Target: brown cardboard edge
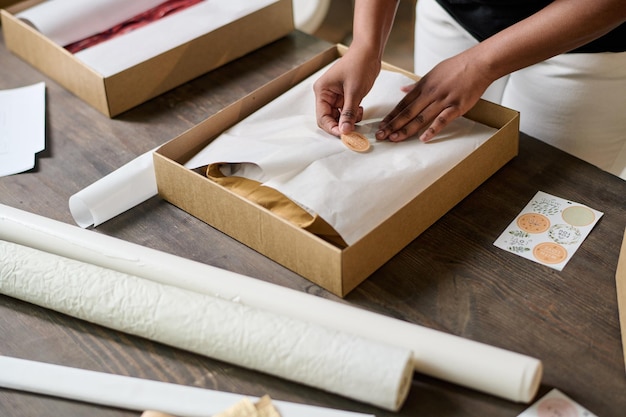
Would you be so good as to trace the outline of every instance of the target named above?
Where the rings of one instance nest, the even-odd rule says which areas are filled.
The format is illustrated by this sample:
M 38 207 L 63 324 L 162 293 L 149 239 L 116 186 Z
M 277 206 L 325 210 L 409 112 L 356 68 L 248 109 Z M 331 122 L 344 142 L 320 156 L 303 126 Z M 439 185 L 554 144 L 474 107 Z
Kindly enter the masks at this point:
M 39 1 L 21 3 L 7 10 L 0 10 L 5 43 L 7 49 L 91 105 L 104 114 L 108 114 L 108 107 L 103 78 L 96 72 L 76 60 L 72 54 L 50 40 L 13 14 L 40 2 Z
M 267 212 L 268 217 L 262 221 L 286 223 L 288 232 L 283 236 L 310 242 L 322 242 L 321 251 L 307 253 L 311 264 L 322 264 L 334 270 L 338 267 L 340 272 L 315 277 L 302 271 L 303 266 L 290 261 L 295 255 L 289 245 L 262 251 L 258 249 L 254 242 L 239 234 L 238 230 L 232 231 L 227 224 L 216 224 L 222 215 L 208 216 L 195 216 L 297 273 L 337 295 L 343 297 L 441 217 L 518 153 L 519 112 L 482 100 L 466 117 L 499 129 L 489 140 L 404 207 L 360 241 L 343 250 L 339 249 Z M 188 181 L 201 181 L 200 186 L 211 190 L 222 189 L 212 196 L 213 204 L 230 193 L 202 176 L 182 168 L 181 164 L 207 144 L 224 130 L 233 125 L 326 64 L 345 53 L 346 47 L 342 45 L 335 45 L 297 68 L 274 80 L 163 145 L 154 154 L 157 182 L 161 196 L 189 213 L 198 213 L 198 207 L 194 207 L 188 196 Z M 244 199 L 235 202 L 258 212 L 264 210 Z M 401 69 L 385 64 L 385 68 L 415 76 Z M 298 242 L 304 247 L 315 248 L 318 243 L 306 244 Z M 433 200 L 442 209 L 431 211 Z M 169 178 L 178 178 L 178 184 L 168 184 Z M 202 195 L 206 190 L 200 188 L 192 195 Z M 227 207 L 237 200 L 232 200 L 221 210 L 233 210 Z M 415 212 L 424 213 L 419 219 L 415 219 Z M 459 182 L 463 184 L 453 193 L 448 192 L 458 186 Z M 393 239 L 388 232 L 390 227 L 394 229 Z M 366 248 L 377 248 L 373 253 Z M 466 175 L 471 170 L 475 175 Z
M 618 311 L 621 333 L 622 347 L 625 365 L 626 367 L 626 230 L 625 230 L 616 272 L 616 287 Z
M 189 170 L 184 170 L 175 162 L 155 152 L 154 159 L 158 187 L 161 197 L 197 218 L 289 269 L 307 276 L 314 282 L 334 293 L 340 293 L 341 289 L 332 277 L 339 276 L 341 252 L 338 248 L 278 217 L 266 209 L 256 205 L 248 200 L 232 193 L 205 177 Z M 321 260 L 312 263 L 305 260 L 312 258 Z M 261 244 L 264 248 L 263 253 L 258 249 Z

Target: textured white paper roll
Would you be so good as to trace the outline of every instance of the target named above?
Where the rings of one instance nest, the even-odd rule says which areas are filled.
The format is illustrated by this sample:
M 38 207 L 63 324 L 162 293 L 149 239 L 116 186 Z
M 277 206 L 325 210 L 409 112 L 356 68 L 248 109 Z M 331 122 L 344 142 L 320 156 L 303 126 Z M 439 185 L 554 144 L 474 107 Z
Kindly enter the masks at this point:
M 394 411 L 400 408 L 408 393 L 412 378 L 411 352 L 407 350 L 233 302 L 159 283 L 13 243 L 0 240 L 0 293 L 107 327 L 251 369 L 260 371 Z
M 0 205 L 0 238 L 31 247 L 193 291 L 229 299 L 237 299 L 244 304 L 381 341 L 409 349 L 413 352 L 413 363 L 416 371 L 447 381 L 514 401 L 529 402 L 536 395 L 542 376 L 542 364 L 538 359 L 371 312 L 343 303 L 339 303 L 145 247 L 3 205 Z

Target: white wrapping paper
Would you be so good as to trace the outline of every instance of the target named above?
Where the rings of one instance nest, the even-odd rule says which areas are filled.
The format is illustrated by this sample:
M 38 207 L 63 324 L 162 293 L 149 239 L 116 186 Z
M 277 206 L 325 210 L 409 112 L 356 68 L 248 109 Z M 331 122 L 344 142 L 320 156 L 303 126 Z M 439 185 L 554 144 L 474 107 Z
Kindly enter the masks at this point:
M 416 371 L 447 381 L 514 401 L 529 402 L 536 395 L 542 376 L 542 364 L 538 359 L 371 312 L 343 303 L 339 303 L 176 256 L 6 206 L 0 204 L 0 239 L 79 260 L 191 291 L 239 301 L 243 304 L 387 343 L 413 351 L 413 364 Z
M 242 394 L 223 392 L 182 385 L 86 370 L 4 356 L 0 356 L 0 387 L 19 390 L 137 411 L 156 410 L 182 417 L 209 417 L 230 407 L 242 398 Z M 275 400 L 271 403 L 277 408 L 282 417 L 374 417 L 364 414 Z
M 69 197 L 69 207 L 72 215 L 77 224 L 82 227 L 97 226 L 149 199 L 158 193 L 153 163 L 153 150 L 143 154 L 85 188 Z
M 369 139 L 372 148 L 366 153 L 358 153 L 350 150 L 336 138 L 318 128 L 315 116 L 313 84 L 329 67 L 325 67 L 226 131 L 184 165 L 191 169 L 214 163 L 231 163 L 236 170 L 231 174 L 260 181 L 266 186 L 277 190 L 304 208 L 318 214 L 338 232 L 348 245 L 353 244 L 395 213 L 484 143 L 495 133 L 495 129 L 465 118 L 457 118 L 438 134 L 436 140 L 424 144 L 414 136 L 400 143 L 377 141 L 374 136 L 379 122 L 405 96 L 400 88 L 415 82 L 406 76 L 396 72 L 383 70 L 363 102 L 364 120 L 357 129 Z
M 15 16 L 28 22 L 52 41 L 62 46 L 81 40 L 106 30 L 136 15 L 152 8 L 166 0 L 92 0 L 88 1 L 80 0 L 48 0 L 25 10 Z
M 0 240 L 0 293 L 97 324 L 237 365 L 274 375 L 394 411 L 398 410 L 407 396 L 411 383 L 413 369 L 409 350 L 385 344 L 237 303 L 159 283 L 13 243 Z

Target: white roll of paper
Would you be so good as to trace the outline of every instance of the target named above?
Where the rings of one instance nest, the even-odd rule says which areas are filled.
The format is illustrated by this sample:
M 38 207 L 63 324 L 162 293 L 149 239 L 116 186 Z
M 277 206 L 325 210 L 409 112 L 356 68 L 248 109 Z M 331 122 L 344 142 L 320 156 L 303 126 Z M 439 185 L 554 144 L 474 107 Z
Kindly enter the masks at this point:
M 159 283 L 6 241 L 0 241 L 0 293 L 113 329 L 142 337 L 243 367 L 260 371 L 397 412 L 405 400 L 411 385 L 413 370 L 410 351 L 245 305 Z
M 413 352 L 413 364 L 417 372 L 513 401 L 529 403 L 538 390 L 542 375 L 542 363 L 538 359 L 364 310 L 344 303 L 336 302 L 186 259 L 6 206 L 0 204 L 0 238 L 41 250 L 196 292 L 239 301 L 243 304 L 369 338 L 409 349 Z
M 0 387 L 64 398 L 90 403 L 138 411 L 155 410 L 183 417 L 208 417 L 221 412 L 242 399 L 242 394 L 217 391 L 195 387 L 93 371 L 3 356 L 0 356 Z M 273 400 L 272 403 L 276 406 L 282 417 L 374 417 L 373 415 L 283 401 Z
M 141 155 L 114 171 L 69 197 L 69 208 L 77 224 L 84 228 L 92 226 L 97 226 L 158 194 L 153 162 L 153 149 Z

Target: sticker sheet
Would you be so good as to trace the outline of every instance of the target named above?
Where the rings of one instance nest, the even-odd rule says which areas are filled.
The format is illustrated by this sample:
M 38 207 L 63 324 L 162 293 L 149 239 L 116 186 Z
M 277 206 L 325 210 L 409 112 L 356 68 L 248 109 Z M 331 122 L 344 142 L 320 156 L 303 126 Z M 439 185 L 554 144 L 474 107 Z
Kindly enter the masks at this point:
M 495 246 L 536 262 L 543 264 L 560 271 L 566 264 L 576 251 L 601 217 L 603 213 L 578 203 L 566 200 L 540 191 L 531 200 L 494 243 Z
M 551 391 L 519 415 L 518 417 L 597 417 L 557 389 L 552 389 Z

